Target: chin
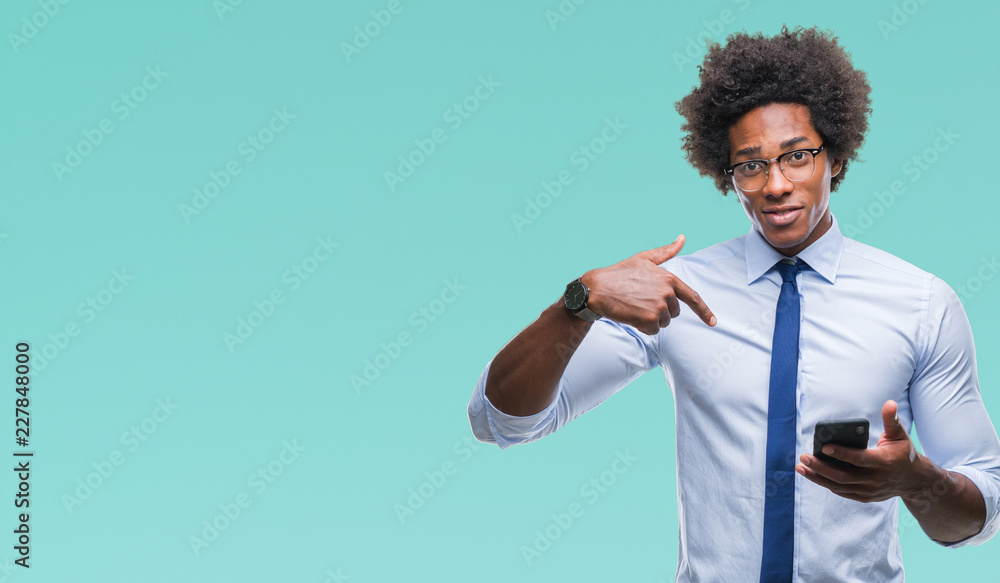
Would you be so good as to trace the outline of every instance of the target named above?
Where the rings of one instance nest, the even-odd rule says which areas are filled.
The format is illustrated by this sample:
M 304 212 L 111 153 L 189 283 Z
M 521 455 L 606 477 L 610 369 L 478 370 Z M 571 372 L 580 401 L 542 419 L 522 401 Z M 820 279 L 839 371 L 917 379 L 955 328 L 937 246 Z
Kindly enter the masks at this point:
M 801 244 L 806 240 L 808 234 L 783 232 L 781 233 L 776 233 L 772 231 L 764 230 L 763 233 L 765 240 L 773 247 L 777 249 L 787 249 L 792 248 Z

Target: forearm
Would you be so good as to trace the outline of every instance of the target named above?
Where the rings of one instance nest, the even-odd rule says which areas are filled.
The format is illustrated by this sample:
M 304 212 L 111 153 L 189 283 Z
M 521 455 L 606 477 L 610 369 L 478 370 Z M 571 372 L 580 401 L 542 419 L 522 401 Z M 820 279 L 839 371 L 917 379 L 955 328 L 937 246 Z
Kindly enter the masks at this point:
M 901 497 L 909 510 L 929 537 L 939 542 L 948 543 L 961 541 L 980 532 L 985 524 L 986 516 L 986 505 L 981 493 L 974 483 L 965 476 L 955 472 L 949 472 L 937 466 L 922 454 L 917 454 L 918 458 L 915 464 L 920 477 L 918 486 L 912 489 L 910 493 Z
M 580 344 L 592 325 L 568 312 L 561 298 L 542 312 L 538 319 L 523 330 L 496 355 L 491 364 L 485 388 L 485 394 L 494 407 L 506 414 L 517 416 L 528 416 L 539 412 L 546 408 L 555 398 L 560 380 L 571 357 Z
M 494 407 L 508 415 L 523 417 L 539 413 L 552 403 L 570 360 L 593 325 L 570 313 L 561 298 L 550 306 L 530 325 L 509 342 L 492 361 L 484 389 L 485 396 Z M 679 236 L 672 244 L 642 252 L 609 267 L 591 270 L 580 276 L 589 291 L 587 308 L 609 321 L 632 327 L 651 338 L 680 314 L 679 302 L 685 302 L 709 327 L 716 324 L 715 316 L 697 293 L 673 274 L 660 267 L 680 251 L 684 243 L 684 236 Z M 621 348 L 627 351 L 638 345 L 629 339 Z M 642 363 L 647 370 L 656 364 L 643 356 Z M 645 356 L 649 352 L 646 339 L 639 342 Z M 596 360 L 603 362 L 607 355 L 597 355 Z M 606 362 L 612 365 L 618 359 L 612 358 Z

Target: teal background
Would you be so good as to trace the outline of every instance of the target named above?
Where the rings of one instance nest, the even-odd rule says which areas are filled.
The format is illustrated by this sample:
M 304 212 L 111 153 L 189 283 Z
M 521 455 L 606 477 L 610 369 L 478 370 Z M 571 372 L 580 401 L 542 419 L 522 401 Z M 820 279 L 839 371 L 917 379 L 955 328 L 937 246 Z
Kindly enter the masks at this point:
M 996 178 L 997 4 L 926 1 L 895 30 L 879 29 L 904 2 L 831 4 L 714 0 L 701 3 L 586 1 L 553 27 L 545 15 L 560 3 L 410 2 L 350 60 L 342 49 L 389 1 L 271 3 L 246 1 L 221 14 L 213 2 L 68 2 L 24 43 L 11 40 L 46 3 L 18 0 L 3 4 L 0 99 L 0 271 L 3 275 L 0 374 L 14 381 L 14 343 L 28 340 L 34 353 L 31 393 L 31 570 L 13 566 L 16 476 L 7 472 L 0 523 L 0 581 L 522 581 L 673 581 L 677 535 L 672 399 L 659 371 L 646 375 L 598 409 L 538 443 L 503 451 L 471 440 L 466 404 L 485 363 L 581 273 L 687 235 L 686 253 L 745 233 L 750 225 L 733 197 L 722 197 L 682 158 L 676 102 L 696 83 L 696 65 L 674 62 L 700 32 L 777 31 L 782 23 L 832 28 L 874 87 L 870 138 L 831 204 L 842 228 L 960 287 L 998 252 Z M 905 518 L 900 528 L 909 582 L 995 576 L 997 544 L 943 550 Z M 995 418 L 1000 415 L 998 285 L 990 274 L 962 296 L 976 336 L 983 397 Z M 575 181 L 519 233 L 510 217 L 564 169 Z M 520 550 L 574 502 L 584 513 L 530 566 Z M 446 137 L 406 181 L 390 189 L 384 176 L 438 127 Z M 573 151 L 599 135 L 608 117 L 628 126 L 583 173 L 569 161 Z M 183 217 L 180 207 L 234 159 L 242 170 L 199 214 Z M 638 460 L 591 505 L 579 489 L 626 450 Z M 903 167 L 949 126 L 961 137 L 915 182 Z M 114 128 L 75 169 L 59 176 L 52 167 L 107 117 Z M 351 381 L 403 331 L 412 339 L 370 385 L 355 390 Z M 244 343 L 227 345 L 226 338 L 275 289 L 284 299 Z M 269 125 L 275 107 L 296 117 L 250 162 L 239 144 Z M 451 105 L 473 95 L 482 75 L 500 84 L 457 129 L 444 118 Z M 284 273 L 313 255 L 319 236 L 340 245 L 296 290 Z M 123 120 L 114 102 L 144 81 L 147 66 L 167 74 Z M 426 327 L 410 316 L 439 297 L 447 279 L 467 288 Z M 86 307 L 123 268 L 133 279 L 98 313 Z M 429 475 L 441 483 L 412 515 L 396 514 Z M 193 550 L 191 542 L 213 520 L 227 525 L 208 546 Z M 879 213 L 875 197 L 899 179 L 907 190 Z M 76 504 L 67 504 L 90 474 L 98 486 Z M 151 422 L 158 398 L 177 407 L 167 418 Z M 124 461 L 105 478 L 96 473 L 117 450 Z M 219 518 L 239 500 L 247 503 L 234 520 Z M 13 390 L 2 426 L 13 434 Z M 270 483 L 247 480 L 271 463 Z M 281 462 L 285 441 L 305 449 Z M 136 425 L 145 441 L 122 439 Z

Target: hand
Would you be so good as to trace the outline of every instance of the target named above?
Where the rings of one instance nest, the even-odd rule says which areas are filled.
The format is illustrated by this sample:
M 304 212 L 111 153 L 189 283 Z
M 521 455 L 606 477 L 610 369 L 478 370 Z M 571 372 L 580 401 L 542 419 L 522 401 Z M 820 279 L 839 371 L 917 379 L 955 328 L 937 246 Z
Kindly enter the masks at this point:
M 591 311 L 617 322 L 630 325 L 649 335 L 654 335 L 669 324 L 671 319 L 680 316 L 679 301 L 684 301 L 708 326 L 715 326 L 717 319 L 698 294 L 673 274 L 658 266 L 677 255 L 684 245 L 684 236 L 680 235 L 672 244 L 641 252 L 612 266 L 589 271 L 580 278 L 590 291 L 588 306 Z
M 861 502 L 874 502 L 886 500 L 898 496 L 907 496 L 921 491 L 924 484 L 929 460 L 919 454 L 899 420 L 897 414 L 897 403 L 891 400 L 884 404 L 881 413 L 885 429 L 874 449 L 860 449 L 830 444 L 823 446 L 823 453 L 858 467 L 839 468 L 812 455 L 804 454 L 800 457 L 801 464 L 796 466 L 796 471 L 811 481 L 845 498 Z

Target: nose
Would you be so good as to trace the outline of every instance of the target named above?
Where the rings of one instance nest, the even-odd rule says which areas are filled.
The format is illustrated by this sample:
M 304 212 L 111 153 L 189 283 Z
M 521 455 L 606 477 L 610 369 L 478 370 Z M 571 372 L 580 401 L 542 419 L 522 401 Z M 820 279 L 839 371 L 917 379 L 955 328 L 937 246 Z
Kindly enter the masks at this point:
M 767 181 L 762 191 L 765 196 L 774 197 L 780 197 L 791 192 L 794 188 L 794 184 L 786 178 L 780 168 L 778 161 L 774 160 L 769 163 Z

